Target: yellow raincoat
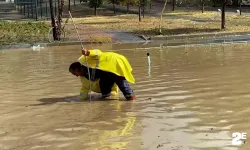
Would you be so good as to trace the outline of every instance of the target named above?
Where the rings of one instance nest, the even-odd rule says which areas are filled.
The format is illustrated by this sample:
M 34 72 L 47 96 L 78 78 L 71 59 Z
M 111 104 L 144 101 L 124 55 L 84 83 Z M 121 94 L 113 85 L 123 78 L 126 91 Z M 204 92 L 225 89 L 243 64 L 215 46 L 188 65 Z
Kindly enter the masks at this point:
M 123 56 L 119 54 L 112 52 L 102 52 L 101 50 L 97 49 L 92 49 L 94 50 L 89 50 L 90 54 L 86 58 L 88 64 L 86 64 L 85 57 L 83 54 L 78 60 L 81 64 L 89 67 L 95 69 L 99 69 L 104 71 L 111 72 L 119 76 L 124 76 L 127 81 L 131 83 L 135 83 L 135 80 L 132 74 L 132 68 L 129 63 L 127 59 Z M 81 99 L 86 99 L 88 94 L 89 89 L 89 80 L 84 77 L 81 77 L 82 87 L 80 93 Z M 100 92 L 99 80 L 95 81 L 90 81 L 92 83 L 91 87 L 91 91 L 97 92 L 100 93 L 101 91 Z M 118 94 L 118 88 L 116 84 L 115 84 L 112 89 L 112 93 L 114 93 Z

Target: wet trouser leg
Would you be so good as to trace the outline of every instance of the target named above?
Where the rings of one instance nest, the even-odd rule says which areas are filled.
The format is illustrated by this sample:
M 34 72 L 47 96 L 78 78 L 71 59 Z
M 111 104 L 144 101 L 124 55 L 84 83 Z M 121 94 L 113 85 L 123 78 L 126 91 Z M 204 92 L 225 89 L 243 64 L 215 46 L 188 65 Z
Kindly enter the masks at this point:
M 101 91 L 104 99 L 104 97 L 106 97 L 110 96 L 111 91 L 114 84 L 116 83 L 119 88 L 122 92 L 125 98 L 128 99 L 129 99 L 134 96 L 133 90 L 131 89 L 129 84 L 124 77 L 118 76 L 112 73 L 106 72 L 104 73 L 103 73 L 101 77 L 99 82 Z
M 114 77 L 111 73 L 105 72 L 104 71 L 101 75 L 99 83 L 103 99 L 104 98 L 110 96 L 112 88 L 112 86 L 113 86 L 115 82 Z
M 115 81 L 117 82 L 115 82 L 119 88 L 122 92 L 125 98 L 128 99 L 129 99 L 134 96 L 134 93 L 130 86 L 128 82 L 124 77 L 116 76 L 116 80 Z

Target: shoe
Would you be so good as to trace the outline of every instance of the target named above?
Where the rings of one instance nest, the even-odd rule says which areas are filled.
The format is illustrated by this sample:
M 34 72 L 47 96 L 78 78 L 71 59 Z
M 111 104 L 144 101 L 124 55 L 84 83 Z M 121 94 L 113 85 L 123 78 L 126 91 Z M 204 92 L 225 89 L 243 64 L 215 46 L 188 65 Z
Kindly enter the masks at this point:
M 136 97 L 134 96 L 131 97 L 126 99 L 129 100 L 136 100 Z

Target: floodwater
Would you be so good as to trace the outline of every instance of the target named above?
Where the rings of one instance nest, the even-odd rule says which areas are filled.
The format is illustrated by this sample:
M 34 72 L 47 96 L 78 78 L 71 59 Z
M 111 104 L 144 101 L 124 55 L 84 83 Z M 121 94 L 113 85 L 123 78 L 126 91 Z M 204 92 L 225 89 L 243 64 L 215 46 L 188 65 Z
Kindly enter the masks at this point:
M 100 47 L 103 51 L 112 50 L 125 55 L 131 63 L 136 81 L 132 86 L 137 96 L 137 101 L 124 101 L 122 93 L 119 100 L 107 101 L 77 102 L 79 91 L 81 85 L 80 80 L 68 72 L 69 65 L 80 57 L 80 46 L 55 47 L 42 49 L 38 52 L 28 49 L 0 51 L 0 144 L 0 150 L 119 150 L 123 149 L 132 150 L 227 150 L 248 150 L 250 146 L 246 138 L 241 146 L 232 146 L 232 132 L 239 132 L 247 133 L 246 137 L 248 138 L 250 133 L 250 92 L 250 57 L 249 44 L 236 44 L 232 45 L 222 45 L 190 47 L 184 47 L 137 49 L 126 49 L 120 45 L 121 51 L 114 47 Z M 147 63 L 146 52 L 150 52 L 151 60 L 151 67 Z

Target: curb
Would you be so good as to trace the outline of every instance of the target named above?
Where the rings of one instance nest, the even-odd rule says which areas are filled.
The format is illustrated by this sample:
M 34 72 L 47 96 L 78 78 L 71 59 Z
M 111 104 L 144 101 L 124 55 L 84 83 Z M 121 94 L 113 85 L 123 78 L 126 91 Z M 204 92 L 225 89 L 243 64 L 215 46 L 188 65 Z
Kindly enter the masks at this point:
M 69 41 L 65 42 L 60 42 L 46 43 L 42 43 L 26 44 L 22 43 L 18 44 L 0 45 L 0 50 L 9 49 L 15 49 L 28 48 L 32 48 L 34 46 L 40 45 L 40 47 L 46 47 L 59 46 L 74 45 L 80 45 L 81 43 L 80 41 Z M 82 42 L 82 44 L 86 45 L 89 44 L 101 44 L 98 42 Z
M 32 47 L 32 45 L 30 44 L 10 44 L 8 45 L 0 45 L 0 50 L 7 49 L 15 49 L 28 48 Z
M 150 37 L 149 41 L 150 40 L 170 40 L 185 39 L 189 38 L 190 39 L 201 38 L 205 39 L 203 38 L 207 38 L 210 39 L 208 38 L 222 37 L 226 37 L 235 36 L 246 35 L 250 34 L 250 30 L 249 32 L 234 32 L 218 33 L 212 33 L 196 34 L 186 34 L 178 35 L 166 36 L 162 35 L 158 36 L 154 36 Z
M 65 42 L 61 42 L 47 43 L 42 43 L 26 44 L 21 44 L 23 43 L 18 44 L 2 45 L 0 45 L 0 50 L 9 50 L 13 49 L 13 50 L 17 49 L 28 48 L 32 48 L 34 46 L 40 45 L 40 47 L 44 47 L 44 48 L 56 46 L 62 46 L 77 45 L 81 45 L 81 42 L 79 41 L 69 41 Z M 92 44 L 97 45 L 111 45 L 116 46 L 129 44 L 130 45 L 137 45 L 138 47 L 138 44 L 145 43 L 145 41 L 141 42 L 132 42 L 116 43 L 107 43 L 91 42 L 82 42 L 83 45 L 88 45 Z
M 248 32 L 239 32 L 231 33 L 233 32 L 219 33 L 214 33 L 196 34 L 187 34 L 168 36 L 154 36 L 147 38 L 142 35 L 141 36 L 137 35 L 139 37 L 145 40 L 144 42 L 138 42 L 141 43 L 146 43 L 151 41 L 157 41 L 161 42 L 165 40 L 177 40 L 196 39 L 204 39 L 202 40 L 208 39 L 208 40 L 212 38 L 220 38 L 234 36 L 234 37 L 244 35 L 250 35 L 250 31 Z M 94 45 L 102 44 L 100 45 L 107 44 L 117 45 L 122 44 L 128 44 L 127 42 L 121 43 L 106 43 L 94 42 L 90 42 L 82 41 L 84 42 L 76 41 L 66 41 L 64 42 L 43 43 L 39 43 L 29 44 L 22 43 L 18 44 L 0 45 L 0 50 L 12 49 L 31 48 L 34 46 L 40 45 L 40 47 L 47 47 L 58 46 L 75 45 L 79 45 L 82 43 L 83 45 L 96 44 Z M 128 42 L 131 44 L 133 44 L 133 42 Z M 138 45 L 137 41 L 135 44 L 137 43 Z

